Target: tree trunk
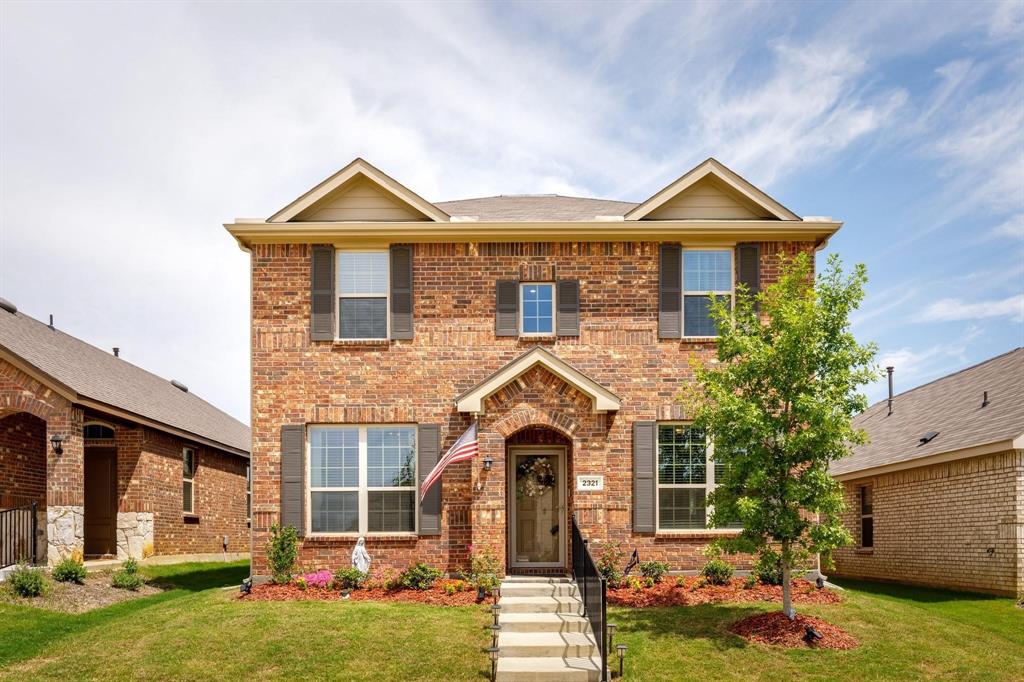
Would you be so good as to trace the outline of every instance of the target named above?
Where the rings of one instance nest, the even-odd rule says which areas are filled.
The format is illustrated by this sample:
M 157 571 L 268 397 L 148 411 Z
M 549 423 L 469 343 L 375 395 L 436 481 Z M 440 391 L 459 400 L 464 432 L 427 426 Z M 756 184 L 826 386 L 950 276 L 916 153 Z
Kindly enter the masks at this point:
M 794 620 L 796 613 L 792 605 L 791 576 L 790 555 L 788 542 L 783 542 L 781 559 L 782 563 L 783 597 L 783 612 L 790 620 Z

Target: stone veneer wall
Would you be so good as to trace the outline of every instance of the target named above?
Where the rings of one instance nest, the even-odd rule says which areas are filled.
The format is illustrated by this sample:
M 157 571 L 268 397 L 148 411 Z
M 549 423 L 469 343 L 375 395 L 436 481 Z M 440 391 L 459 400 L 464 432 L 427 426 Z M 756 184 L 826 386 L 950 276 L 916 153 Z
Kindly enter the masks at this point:
M 494 459 L 493 471 L 484 473 L 479 461 L 453 464 L 444 475 L 440 537 L 369 537 L 366 542 L 378 568 L 398 570 L 420 559 L 450 572 L 466 567 L 468 543 L 492 545 L 504 559 L 506 528 L 505 441 L 521 428 L 550 426 L 572 442 L 569 474 L 604 474 L 606 490 L 569 499 L 585 533 L 597 543 L 614 542 L 639 549 L 642 558 L 667 560 L 674 570 L 694 570 L 706 561 L 701 552 L 715 531 L 688 535 L 632 533 L 632 424 L 635 419 L 685 419 L 675 397 L 692 376 L 689 360 L 711 361 L 715 353 L 715 343 L 657 339 L 658 242 L 415 244 L 413 265 L 414 339 L 388 342 L 314 342 L 309 339 L 311 244 L 253 245 L 252 252 L 253 571 L 267 574 L 265 548 L 271 524 L 278 522 L 280 510 L 280 428 L 287 424 L 332 423 L 421 423 L 441 425 L 443 452 L 470 423 L 470 416 L 455 412 L 453 398 L 538 343 L 623 398 L 618 414 L 594 415 L 566 385 L 539 369 L 511 394 L 501 396 L 480 424 L 480 450 Z M 580 280 L 580 337 L 549 339 L 496 337 L 494 328 L 495 280 L 542 281 L 556 279 Z M 335 568 L 348 565 L 354 539 L 306 538 L 300 546 L 300 565 Z M 762 243 L 761 286 L 778 280 L 779 254 L 813 250 L 812 243 Z
M 119 512 L 117 514 L 117 530 L 116 535 L 117 557 L 120 561 L 132 558 L 139 560 L 151 556 L 155 553 L 154 542 L 154 521 L 152 512 Z
M 836 575 L 1012 595 L 1024 595 L 1024 451 L 1013 451 L 933 465 L 844 482 L 847 511 L 843 519 L 855 538 L 855 546 L 835 552 Z M 860 486 L 873 485 L 874 549 L 860 549 Z
M 84 507 L 79 505 L 48 505 L 46 512 L 47 563 L 52 565 L 63 559 L 74 556 L 81 559 L 84 545 Z

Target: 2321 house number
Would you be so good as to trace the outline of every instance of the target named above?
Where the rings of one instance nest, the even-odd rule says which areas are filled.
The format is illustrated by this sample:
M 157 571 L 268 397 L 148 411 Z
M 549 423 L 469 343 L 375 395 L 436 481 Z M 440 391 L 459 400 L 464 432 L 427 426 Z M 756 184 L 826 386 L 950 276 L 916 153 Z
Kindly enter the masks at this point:
M 577 491 L 599 491 L 603 490 L 604 478 L 602 475 L 577 475 Z

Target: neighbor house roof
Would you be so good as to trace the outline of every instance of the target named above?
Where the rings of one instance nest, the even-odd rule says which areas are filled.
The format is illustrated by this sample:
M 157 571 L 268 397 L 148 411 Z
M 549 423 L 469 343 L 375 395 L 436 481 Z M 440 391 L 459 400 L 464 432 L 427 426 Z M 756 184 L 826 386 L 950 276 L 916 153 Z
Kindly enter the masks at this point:
M 0 308 L 0 356 L 27 372 L 75 403 L 126 418 L 140 418 L 141 423 L 146 423 L 201 440 L 241 455 L 248 455 L 251 445 L 250 428 L 194 394 L 175 387 L 171 382 L 20 312 L 11 313 Z
M 641 203 L 607 199 L 544 195 L 505 195 L 436 202 L 429 201 L 363 159 L 356 159 L 266 219 L 241 218 L 224 225 L 245 251 L 254 244 L 309 243 L 362 244 L 434 242 L 527 241 L 676 241 L 684 239 L 689 243 L 725 243 L 743 241 L 809 241 L 820 247 L 843 225 L 829 217 L 800 217 L 717 160 L 709 158 Z
M 854 419 L 854 426 L 866 430 L 870 442 L 854 447 L 852 456 L 834 462 L 830 468 L 831 473 L 841 478 L 850 478 L 925 465 L 978 454 L 1024 448 L 1024 347 L 1007 353 L 895 396 L 892 415 L 888 413 L 887 400 L 880 401 Z M 937 434 L 923 442 L 932 432 Z

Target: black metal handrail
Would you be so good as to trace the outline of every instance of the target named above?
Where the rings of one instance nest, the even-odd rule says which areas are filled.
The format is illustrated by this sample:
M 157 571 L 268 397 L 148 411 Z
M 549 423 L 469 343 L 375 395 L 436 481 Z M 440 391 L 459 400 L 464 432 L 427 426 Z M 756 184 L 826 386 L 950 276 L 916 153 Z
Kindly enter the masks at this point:
M 588 546 L 588 542 L 583 536 L 578 526 L 575 514 L 572 515 L 572 569 L 573 577 L 581 593 L 584 615 L 588 620 L 593 634 L 596 640 L 601 660 L 601 680 L 607 680 L 606 583 L 599 571 Z
M 34 564 L 36 560 L 36 544 L 38 519 L 37 514 L 38 503 L 34 501 L 21 506 L 0 510 L 0 568 L 5 568 L 21 561 Z

